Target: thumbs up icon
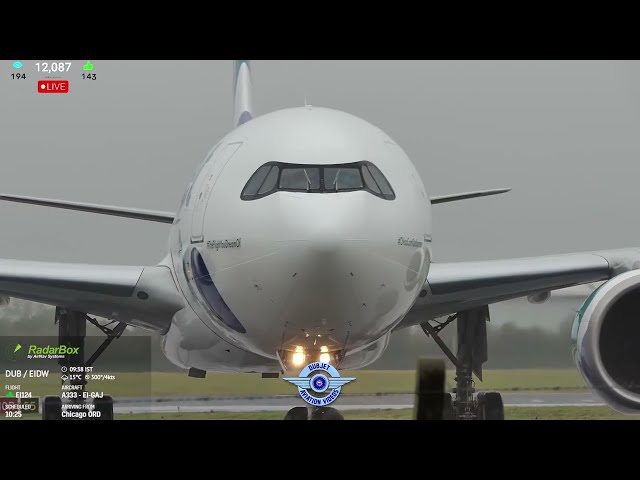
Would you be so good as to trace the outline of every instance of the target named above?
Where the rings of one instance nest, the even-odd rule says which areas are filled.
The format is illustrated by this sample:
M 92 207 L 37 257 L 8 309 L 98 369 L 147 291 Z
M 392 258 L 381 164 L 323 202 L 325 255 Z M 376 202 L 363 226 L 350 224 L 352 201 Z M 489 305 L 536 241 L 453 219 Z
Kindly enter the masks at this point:
M 85 71 L 89 71 L 93 70 L 93 66 L 94 66 L 90 61 L 86 61 L 88 62 L 84 65 L 83 66 L 83 70 Z

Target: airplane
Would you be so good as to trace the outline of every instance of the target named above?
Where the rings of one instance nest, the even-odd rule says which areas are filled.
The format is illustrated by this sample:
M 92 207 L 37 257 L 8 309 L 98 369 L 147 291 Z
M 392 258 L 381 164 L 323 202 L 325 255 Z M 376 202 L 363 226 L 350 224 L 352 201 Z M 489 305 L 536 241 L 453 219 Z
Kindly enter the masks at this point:
M 632 315 L 640 306 L 640 249 L 634 248 L 488 261 L 442 263 L 432 262 L 432 206 L 507 192 L 505 188 L 430 197 L 416 168 L 400 145 L 378 127 L 343 111 L 306 105 L 256 116 L 252 107 L 250 61 L 234 61 L 234 128 L 208 152 L 186 189 L 177 212 L 162 212 L 0 193 L 1 200 L 170 224 L 167 255 L 155 266 L 119 266 L 54 263 L 0 259 L 0 304 L 14 297 L 55 306 L 61 344 L 82 345 L 91 314 L 114 321 L 115 327 L 102 329 L 107 334 L 104 349 L 130 325 L 162 335 L 162 350 L 168 359 L 197 378 L 211 371 L 260 373 L 271 378 L 318 360 L 342 370 L 363 368 L 382 356 L 393 332 L 418 324 L 440 347 L 456 368 L 454 394 L 444 391 L 445 361 L 419 358 L 414 418 L 504 420 L 504 406 L 499 392 L 476 391 L 474 377 L 482 380 L 482 366 L 488 360 L 487 328 L 490 304 L 524 296 L 536 304 L 547 300 L 551 291 L 578 285 L 604 282 L 591 292 L 576 315 L 572 334 L 577 367 L 586 382 L 611 408 L 626 413 L 640 413 L 640 350 L 633 339 L 640 338 L 640 324 Z M 284 418 L 297 420 L 342 419 L 341 413 L 333 407 L 293 407 Z M 61 398 L 50 395 L 43 400 L 43 419 L 61 419 Z M 457 352 L 453 352 L 439 336 L 439 331 L 456 321 Z M 104 418 L 113 419 L 113 398 L 106 396 L 93 402 Z

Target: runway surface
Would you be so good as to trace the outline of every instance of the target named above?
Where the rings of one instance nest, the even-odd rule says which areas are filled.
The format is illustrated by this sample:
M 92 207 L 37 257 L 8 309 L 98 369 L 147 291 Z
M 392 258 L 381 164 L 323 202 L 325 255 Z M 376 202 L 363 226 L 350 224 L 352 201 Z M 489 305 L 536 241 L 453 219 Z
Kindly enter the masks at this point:
M 223 398 L 217 397 L 205 398 L 201 397 L 167 398 L 144 399 L 140 398 L 115 398 L 114 409 L 116 413 L 152 413 L 175 412 L 243 412 L 272 411 L 286 411 L 295 406 L 308 406 L 298 395 L 282 395 L 284 396 L 262 397 Z M 527 407 L 588 406 L 604 406 L 603 402 L 593 394 L 586 393 L 502 393 L 505 406 Z M 400 409 L 413 408 L 414 396 L 410 394 L 392 394 L 388 395 L 342 395 L 332 405 L 341 410 Z

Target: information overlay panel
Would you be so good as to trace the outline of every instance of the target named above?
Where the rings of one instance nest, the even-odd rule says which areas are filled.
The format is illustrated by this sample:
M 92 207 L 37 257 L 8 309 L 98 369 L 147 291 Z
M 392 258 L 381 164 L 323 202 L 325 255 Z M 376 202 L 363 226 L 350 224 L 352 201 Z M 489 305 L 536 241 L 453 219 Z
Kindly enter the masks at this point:
M 45 417 L 60 420 L 118 419 L 130 413 L 146 414 L 150 411 L 152 391 L 151 378 L 151 339 L 147 336 L 123 336 L 116 340 L 94 361 L 90 361 L 106 337 L 88 336 L 83 341 L 67 337 L 61 345 L 57 337 L 31 336 L 0 337 L 0 419 L 37 419 Z

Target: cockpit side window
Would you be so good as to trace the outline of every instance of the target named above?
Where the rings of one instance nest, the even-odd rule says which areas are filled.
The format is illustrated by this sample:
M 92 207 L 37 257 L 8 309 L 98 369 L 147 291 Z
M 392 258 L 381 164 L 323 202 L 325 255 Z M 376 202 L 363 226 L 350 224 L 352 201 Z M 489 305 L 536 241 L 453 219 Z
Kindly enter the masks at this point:
M 380 189 L 383 195 L 394 195 L 393 191 L 387 180 L 379 169 L 373 164 L 369 164 L 368 167 L 373 177 Z
M 367 165 L 362 166 L 362 172 L 365 184 L 371 191 L 378 194 L 382 194 L 382 193 L 378 185 L 373 178 Z
M 244 189 L 248 192 L 253 192 L 254 195 L 260 190 L 265 180 L 269 174 L 273 166 L 266 165 L 259 168 L 252 176 Z
M 269 192 L 273 190 L 276 186 L 278 181 L 279 175 L 279 167 L 276 165 L 272 165 L 269 172 L 264 181 L 258 190 L 258 194 L 264 194 Z
M 389 183 L 380 170 L 370 162 L 364 161 L 355 163 L 332 165 L 310 165 L 290 164 L 278 162 L 270 162 L 260 167 L 251 177 L 245 186 L 241 194 L 241 200 L 255 200 L 279 191 L 288 191 L 314 193 L 336 193 L 362 190 L 387 200 L 395 200 L 395 194 Z

